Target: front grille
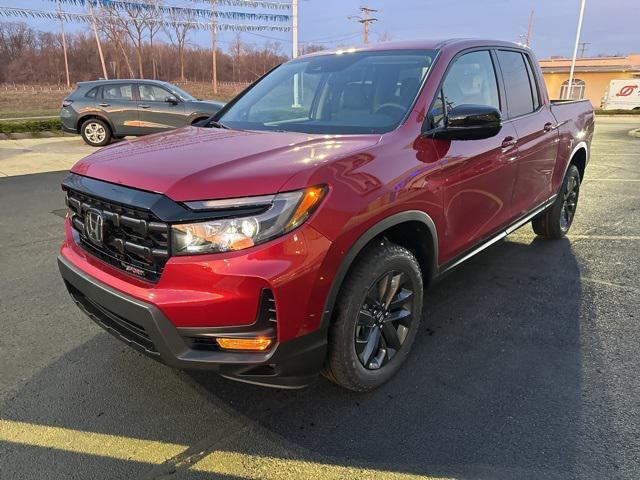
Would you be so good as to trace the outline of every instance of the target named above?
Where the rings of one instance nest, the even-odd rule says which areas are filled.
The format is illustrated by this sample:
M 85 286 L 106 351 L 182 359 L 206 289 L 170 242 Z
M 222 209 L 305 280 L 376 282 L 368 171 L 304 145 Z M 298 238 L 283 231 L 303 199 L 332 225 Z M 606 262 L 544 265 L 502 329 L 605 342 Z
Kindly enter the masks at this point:
M 69 211 L 71 225 L 79 235 L 79 244 L 91 254 L 120 269 L 153 282 L 158 280 L 169 257 L 169 227 L 148 211 L 100 199 L 68 188 L 66 200 Z M 91 238 L 91 232 L 87 230 L 85 218 L 89 212 L 102 218 L 102 238 Z
M 93 320 L 99 325 L 131 345 L 135 346 L 151 356 L 157 356 L 159 354 L 146 330 L 140 325 L 130 320 L 126 319 L 97 303 L 85 295 L 69 283 L 65 282 L 68 290 L 76 304 Z

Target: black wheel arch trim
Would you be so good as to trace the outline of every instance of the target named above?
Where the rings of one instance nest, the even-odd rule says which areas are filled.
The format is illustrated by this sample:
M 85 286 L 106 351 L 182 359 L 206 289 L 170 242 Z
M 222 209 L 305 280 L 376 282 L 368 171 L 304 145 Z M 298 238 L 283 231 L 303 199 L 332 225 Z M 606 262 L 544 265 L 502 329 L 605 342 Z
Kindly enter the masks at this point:
M 325 301 L 321 322 L 320 329 L 326 329 L 329 325 L 335 304 L 345 278 L 354 261 L 367 245 L 374 239 L 390 228 L 408 222 L 420 222 L 426 226 L 432 238 L 433 248 L 431 262 L 431 278 L 434 277 L 438 270 L 438 237 L 435 224 L 431 217 L 425 212 L 417 210 L 411 210 L 394 214 L 386 218 L 375 224 L 365 231 L 351 247 L 344 257 L 334 278 L 328 295 Z

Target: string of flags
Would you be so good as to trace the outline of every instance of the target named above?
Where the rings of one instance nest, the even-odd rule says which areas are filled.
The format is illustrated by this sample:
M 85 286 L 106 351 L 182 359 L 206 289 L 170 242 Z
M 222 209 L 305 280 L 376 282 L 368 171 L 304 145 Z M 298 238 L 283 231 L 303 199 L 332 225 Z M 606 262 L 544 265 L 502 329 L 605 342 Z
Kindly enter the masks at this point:
M 291 8 L 291 3 L 257 0 L 214 0 L 216 6 L 235 7 L 260 8 L 274 10 L 287 10 Z M 62 3 L 66 3 L 85 6 L 90 3 L 94 6 L 104 3 L 109 3 L 109 0 L 61 0 Z M 210 0 L 190 0 L 199 3 L 210 3 Z M 56 2 L 59 0 L 50 0 Z
M 263 21 L 268 22 L 290 22 L 291 17 L 286 14 L 242 12 L 236 11 L 213 10 L 210 8 L 196 8 L 172 6 L 153 3 L 144 3 L 128 0 L 48 0 L 53 2 L 70 4 L 78 6 L 87 6 L 109 8 L 120 10 L 129 10 L 134 9 L 148 11 L 154 11 L 175 16 L 184 16 L 204 18 L 214 18 L 227 20 L 257 22 Z M 256 3 L 268 3 L 272 5 L 289 5 L 287 4 L 277 4 L 269 2 L 253 2 Z M 216 0 L 219 4 L 221 0 Z
M 204 30 L 211 30 L 213 26 L 218 31 L 259 32 L 286 32 L 290 30 L 290 26 L 286 25 L 262 25 L 250 24 L 216 23 L 185 20 L 175 20 L 159 18 L 146 20 L 151 23 L 160 24 L 164 26 L 187 25 L 195 29 Z M 12 7 L 0 6 L 0 16 L 8 17 L 29 18 L 56 20 L 62 20 L 70 22 L 79 22 L 90 23 L 94 20 L 91 15 L 84 13 L 68 12 L 59 10 L 53 11 L 49 11 Z

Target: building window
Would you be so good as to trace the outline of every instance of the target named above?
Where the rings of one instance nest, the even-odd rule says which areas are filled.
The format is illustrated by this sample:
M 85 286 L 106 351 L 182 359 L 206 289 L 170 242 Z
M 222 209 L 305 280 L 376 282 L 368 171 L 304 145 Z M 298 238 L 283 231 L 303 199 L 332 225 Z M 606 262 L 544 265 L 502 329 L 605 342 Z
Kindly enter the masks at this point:
M 571 92 L 568 91 L 569 85 L 569 80 L 565 80 L 561 85 L 560 98 L 563 99 L 568 99 L 579 100 L 584 98 L 585 90 L 585 83 L 583 80 L 574 78 L 572 82 Z

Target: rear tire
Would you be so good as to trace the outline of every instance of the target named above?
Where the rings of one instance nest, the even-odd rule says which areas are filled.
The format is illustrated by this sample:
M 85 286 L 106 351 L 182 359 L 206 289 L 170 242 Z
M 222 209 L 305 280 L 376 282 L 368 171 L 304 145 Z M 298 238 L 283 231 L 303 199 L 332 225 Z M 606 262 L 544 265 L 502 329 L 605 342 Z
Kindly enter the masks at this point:
M 557 197 L 554 203 L 544 212 L 539 216 L 532 220 L 532 226 L 535 233 L 540 236 L 551 239 L 559 239 L 564 237 L 569 230 L 573 221 L 577 207 L 579 196 L 580 182 L 581 182 L 579 170 L 575 165 L 570 165 L 568 169 Z
M 81 127 L 80 132 L 83 139 L 88 145 L 96 147 L 101 147 L 110 143 L 112 139 L 112 134 L 109 126 L 102 120 L 95 118 L 91 118 L 84 122 Z
M 367 391 L 375 389 L 387 381 L 397 372 L 409 353 L 417 332 L 422 312 L 423 282 L 419 265 L 414 255 L 406 248 L 383 240 L 374 244 L 365 251 L 346 277 L 335 307 L 337 313 L 335 321 L 330 327 L 329 336 L 328 354 L 323 373 L 328 379 L 345 388 L 355 391 Z

